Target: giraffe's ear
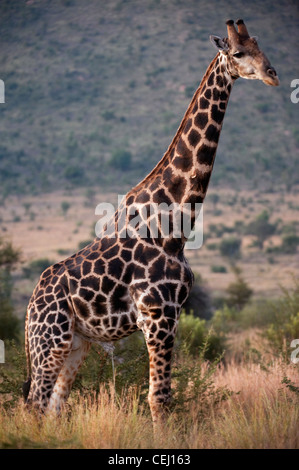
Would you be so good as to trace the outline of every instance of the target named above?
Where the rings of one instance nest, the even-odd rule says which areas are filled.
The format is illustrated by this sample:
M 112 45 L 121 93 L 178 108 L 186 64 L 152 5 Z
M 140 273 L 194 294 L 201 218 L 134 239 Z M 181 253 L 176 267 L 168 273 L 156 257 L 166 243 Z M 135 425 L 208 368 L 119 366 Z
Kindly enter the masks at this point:
M 215 47 L 220 51 L 223 52 L 227 52 L 229 48 L 228 47 L 227 43 L 224 42 L 224 40 L 217 36 L 211 35 L 210 38 L 210 40 L 214 46 Z

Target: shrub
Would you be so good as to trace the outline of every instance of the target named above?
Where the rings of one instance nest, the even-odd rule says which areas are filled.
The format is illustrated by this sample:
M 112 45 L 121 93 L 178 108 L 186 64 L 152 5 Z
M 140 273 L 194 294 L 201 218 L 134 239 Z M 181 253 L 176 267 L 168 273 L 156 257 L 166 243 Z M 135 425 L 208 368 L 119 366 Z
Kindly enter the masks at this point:
M 220 246 L 216 243 L 210 243 L 206 245 L 206 248 L 211 251 L 217 250 L 219 247 Z
M 67 181 L 73 184 L 81 184 L 84 180 L 85 176 L 85 172 L 84 168 L 80 168 L 76 166 L 70 165 L 69 165 L 65 168 L 64 172 L 64 176 Z
M 231 260 L 235 260 L 240 258 L 241 256 L 241 239 L 234 237 L 227 237 L 229 238 L 225 238 L 221 241 L 219 246 L 220 252 L 222 256 L 230 259 Z
M 192 416 L 200 420 L 206 416 L 210 416 L 211 407 L 214 407 L 226 400 L 233 393 L 225 387 L 216 387 L 214 380 L 214 376 L 217 370 L 221 357 L 216 357 L 207 364 L 206 360 L 210 337 L 208 335 L 195 356 L 190 355 L 189 343 L 186 341 L 181 349 L 183 353 L 176 357 L 174 363 L 172 372 L 173 382 L 174 383 L 171 407 L 178 415 L 186 421 Z
M 9 341 L 5 340 L 5 367 L 0 367 L 0 395 L 2 396 L 1 405 L 7 408 L 18 401 L 22 393 L 21 387 L 25 378 L 26 370 L 26 360 L 24 347 L 21 348 L 17 346 L 14 340 Z
M 13 283 L 12 280 L 11 272 L 14 268 L 16 263 L 20 260 L 21 254 L 19 250 L 13 247 L 12 243 L 0 237 L 0 338 L 5 339 L 18 339 L 20 324 L 18 318 L 14 315 L 11 297 Z
M 211 271 L 215 273 L 227 273 L 227 270 L 225 266 L 219 265 L 212 265 L 211 267 Z
M 14 314 L 12 305 L 10 299 L 6 298 L 1 300 L 0 311 L 0 338 L 3 340 L 18 340 L 19 336 L 20 328 L 20 322 L 18 318 Z
M 195 282 L 187 299 L 182 308 L 188 314 L 193 314 L 194 316 L 206 319 L 210 319 L 212 315 L 212 311 L 211 300 L 208 290 L 202 285 L 201 281 L 197 281 L 195 277 Z
M 294 234 L 287 234 L 282 237 L 282 242 L 280 248 L 279 246 L 279 251 L 286 254 L 292 254 L 296 253 L 298 245 L 299 245 L 299 236 L 298 236 Z
M 245 234 L 252 235 L 256 237 L 257 246 L 262 249 L 267 238 L 268 238 L 275 233 L 278 224 L 271 224 L 269 221 L 269 213 L 265 210 L 258 215 L 256 219 L 250 222 L 245 228 Z
M 61 209 L 63 216 L 67 216 L 66 215 L 71 206 L 71 204 L 67 201 L 62 201 L 61 204 Z
M 252 296 L 253 292 L 244 279 L 242 278 L 240 269 L 235 266 L 234 270 L 236 278 L 236 282 L 230 283 L 225 292 L 228 294 L 227 300 L 227 304 L 235 308 L 239 311 L 248 303 Z
M 271 322 L 265 333 L 265 337 L 268 339 L 275 350 L 282 352 L 289 358 L 290 356 L 290 342 L 294 339 L 299 338 L 299 281 L 294 279 L 294 287 L 289 290 L 282 288 L 283 292 L 283 296 L 279 299 L 273 302 L 273 317 Z
M 97 345 L 93 345 L 87 357 L 77 375 L 73 388 L 75 390 L 80 390 L 81 393 L 87 394 L 91 392 L 99 393 L 101 386 L 105 386 L 113 382 L 116 393 L 121 394 L 123 389 L 132 386 L 137 386 L 145 400 L 148 389 L 149 368 L 148 361 L 148 354 L 143 335 L 139 330 L 133 334 L 115 343 L 115 348 L 113 352 L 109 353 L 104 350 L 102 346 Z
M 110 166 L 113 166 L 122 170 L 125 171 L 129 170 L 131 166 L 132 156 L 131 152 L 127 150 L 121 149 L 114 151 L 109 161 Z
M 236 323 L 237 319 L 237 311 L 233 308 L 228 307 L 226 304 L 221 308 L 215 311 L 211 322 L 213 329 L 219 334 L 223 333 L 221 334 L 227 333 L 231 331 L 234 323 Z
M 205 359 L 211 360 L 222 354 L 224 350 L 224 336 L 221 334 L 217 334 L 211 330 L 208 329 L 207 322 L 203 319 L 198 318 L 193 315 L 187 315 L 183 312 L 180 318 L 176 340 L 178 345 L 187 344 L 189 353 L 194 355 L 198 354 L 201 347 L 207 342 L 207 346 L 205 349 Z
M 256 299 L 255 301 L 248 304 L 243 308 L 239 315 L 239 322 L 242 327 L 245 328 L 255 327 L 262 328 L 268 327 L 275 319 L 275 311 L 273 308 L 273 301 L 266 299 Z

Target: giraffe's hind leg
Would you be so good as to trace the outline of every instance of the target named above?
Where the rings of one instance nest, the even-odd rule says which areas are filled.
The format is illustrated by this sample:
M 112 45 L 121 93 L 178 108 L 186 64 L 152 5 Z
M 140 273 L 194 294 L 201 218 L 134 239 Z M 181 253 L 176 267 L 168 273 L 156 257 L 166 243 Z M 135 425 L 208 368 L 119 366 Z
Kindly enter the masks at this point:
M 75 334 L 73 339 L 72 348 L 61 369 L 57 379 L 52 393 L 50 399 L 47 410 L 51 412 L 59 413 L 62 405 L 68 397 L 73 383 L 75 379 L 77 373 L 88 353 L 91 345 L 91 343 L 84 340 Z
M 43 412 L 46 410 L 58 376 L 64 364 L 72 349 L 74 325 L 73 317 L 69 312 L 49 311 L 45 314 L 37 314 L 32 307 L 28 319 L 28 345 L 31 375 L 27 382 L 30 387 L 26 403 Z

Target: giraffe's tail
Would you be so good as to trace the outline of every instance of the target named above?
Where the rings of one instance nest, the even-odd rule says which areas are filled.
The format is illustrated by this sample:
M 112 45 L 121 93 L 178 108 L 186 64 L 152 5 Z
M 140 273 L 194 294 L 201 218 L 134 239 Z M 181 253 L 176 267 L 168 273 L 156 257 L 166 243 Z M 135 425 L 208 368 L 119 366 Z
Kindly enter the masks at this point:
M 27 379 L 23 384 L 23 388 L 22 386 L 24 401 L 26 402 L 28 398 L 29 393 L 31 384 L 31 374 L 30 355 L 29 351 L 28 332 L 28 323 L 29 309 L 27 309 L 26 317 L 25 322 L 25 348 L 27 364 Z

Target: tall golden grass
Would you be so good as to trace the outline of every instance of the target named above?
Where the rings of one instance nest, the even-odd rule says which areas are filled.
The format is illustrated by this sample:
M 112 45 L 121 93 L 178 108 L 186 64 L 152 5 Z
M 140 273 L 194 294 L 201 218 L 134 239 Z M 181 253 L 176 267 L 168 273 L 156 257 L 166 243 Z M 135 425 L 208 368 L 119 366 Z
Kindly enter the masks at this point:
M 112 383 L 101 387 L 99 395 L 91 394 L 84 397 L 77 392 L 72 394 L 61 416 L 37 416 L 25 408 L 21 400 L 7 410 L 3 409 L 0 414 L 0 447 L 5 448 L 51 448 L 122 449 L 268 449 L 290 449 L 299 447 L 299 406 L 298 393 L 282 382 L 285 376 L 298 386 L 298 365 L 277 360 L 266 366 L 245 360 L 237 363 L 232 359 L 230 363 L 218 365 L 213 377 L 215 388 L 227 386 L 233 392 L 226 400 L 219 403 L 209 402 L 204 414 L 198 412 L 202 404 L 199 396 L 188 408 L 188 413 L 173 411 L 164 427 L 154 433 L 147 403 L 140 401 L 138 390 L 134 387 L 124 390 L 120 397 L 116 394 Z

